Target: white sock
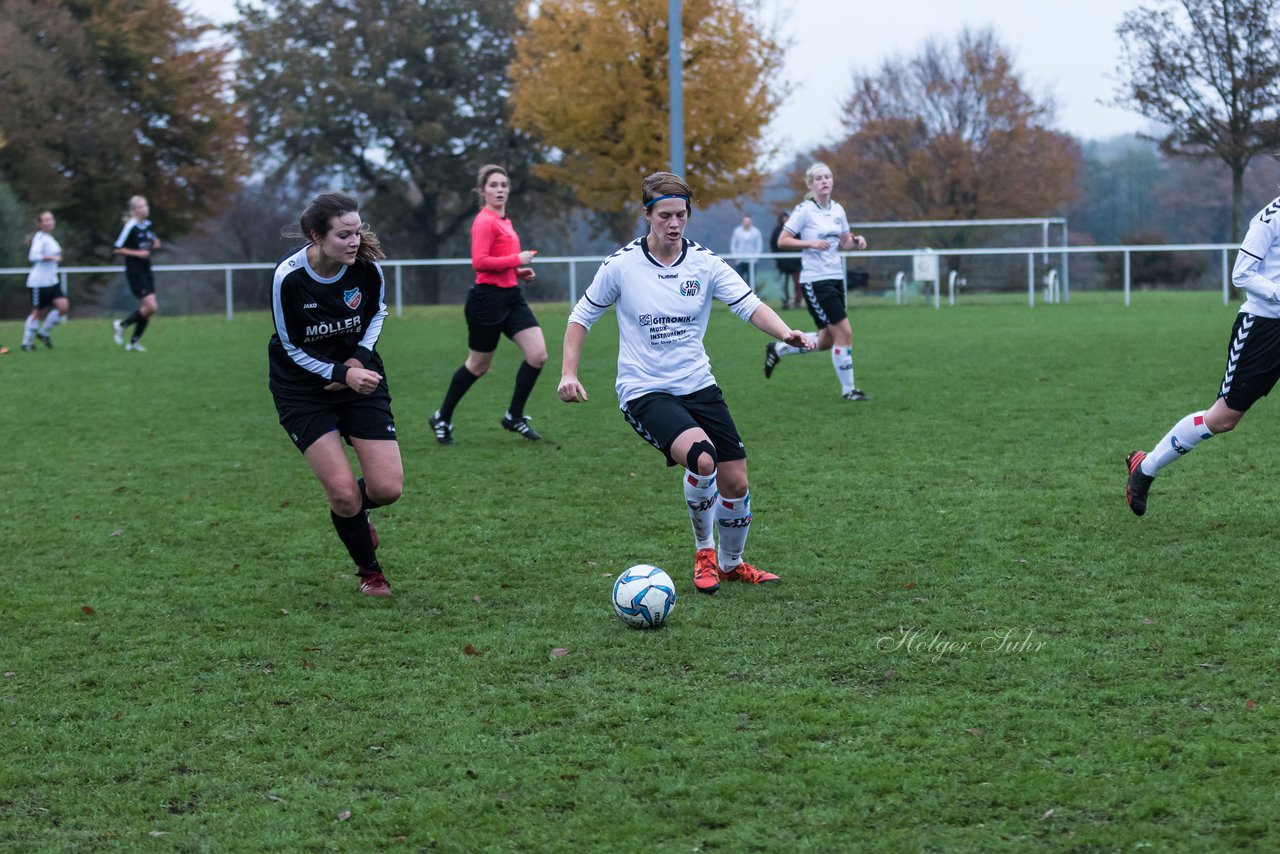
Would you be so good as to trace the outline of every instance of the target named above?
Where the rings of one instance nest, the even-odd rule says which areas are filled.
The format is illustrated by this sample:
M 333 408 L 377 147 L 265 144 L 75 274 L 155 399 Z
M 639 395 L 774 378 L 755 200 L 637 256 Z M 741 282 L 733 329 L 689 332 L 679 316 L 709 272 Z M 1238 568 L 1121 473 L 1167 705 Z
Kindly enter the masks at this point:
M 852 362 L 852 347 L 833 347 L 831 351 L 832 363 L 841 384 L 843 393 L 847 393 L 855 388 L 853 363 Z
M 1140 464 L 1143 473 L 1154 477 L 1158 471 L 1180 457 L 1188 453 L 1202 441 L 1215 435 L 1205 425 L 1203 411 L 1189 414 L 1175 424 Z
M 783 342 L 777 342 L 775 345 L 775 352 L 780 356 L 809 353 L 813 351 L 794 346 Z M 807 337 L 816 341 L 817 333 L 807 333 Z
M 47 336 L 56 324 L 58 324 L 61 315 L 58 309 L 52 308 L 47 315 L 39 330 L 40 334 Z
M 24 332 L 22 340 L 22 345 L 29 345 L 33 343 L 38 327 L 38 322 L 34 316 L 29 315 L 24 326 Z
M 684 494 L 690 517 L 697 549 L 714 548 L 714 522 L 718 492 L 716 484 L 716 472 L 704 477 L 686 469 L 683 479 Z
M 718 560 L 722 571 L 729 572 L 741 564 L 752 516 L 750 508 L 750 496 L 749 491 L 743 497 L 732 499 L 721 496 L 717 504 L 716 518 L 719 529 L 719 539 Z

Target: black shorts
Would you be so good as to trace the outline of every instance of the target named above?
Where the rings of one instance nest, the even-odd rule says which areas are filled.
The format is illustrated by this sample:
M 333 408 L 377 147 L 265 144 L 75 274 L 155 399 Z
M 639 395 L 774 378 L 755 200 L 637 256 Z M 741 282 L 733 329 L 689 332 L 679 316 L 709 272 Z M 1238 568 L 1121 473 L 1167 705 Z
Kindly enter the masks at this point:
M 1261 317 L 1242 312 L 1237 315 L 1232 331 L 1225 374 L 1217 397 L 1225 399 L 1226 405 L 1236 411 L 1247 411 L 1256 401 L 1270 392 L 1280 378 L 1280 319 Z
M 154 281 L 151 269 L 136 271 L 126 271 L 126 277 L 129 287 L 135 298 L 140 300 L 149 295 L 155 293 Z
M 535 316 L 526 302 L 520 286 L 507 288 L 477 283 L 469 291 L 465 306 L 465 315 L 468 326 L 468 345 L 471 350 L 483 353 L 491 353 L 495 351 L 502 335 L 512 338 L 525 329 L 539 326 Z
M 394 420 L 390 406 L 391 398 L 384 382 L 370 395 L 361 395 L 349 389 L 323 393 L 327 397 L 288 397 L 272 393 L 280 422 L 300 452 L 305 452 L 316 440 L 328 432 L 339 431 L 345 439 L 357 438 L 369 440 L 396 440 Z
M 803 283 L 802 286 L 809 312 L 819 329 L 838 323 L 847 318 L 844 283 L 840 280 L 820 280 L 815 282 Z
M 60 284 L 31 288 L 32 294 L 32 308 L 40 310 L 51 308 L 55 300 L 66 297 Z
M 714 384 L 691 394 L 678 396 L 662 392 L 652 392 L 626 402 L 622 407 L 623 415 L 637 434 L 666 455 L 668 466 L 685 465 L 684 461 L 673 461 L 670 456 L 671 445 L 679 435 L 691 428 L 701 428 L 711 440 L 720 461 L 746 459 L 745 449 L 719 387 Z

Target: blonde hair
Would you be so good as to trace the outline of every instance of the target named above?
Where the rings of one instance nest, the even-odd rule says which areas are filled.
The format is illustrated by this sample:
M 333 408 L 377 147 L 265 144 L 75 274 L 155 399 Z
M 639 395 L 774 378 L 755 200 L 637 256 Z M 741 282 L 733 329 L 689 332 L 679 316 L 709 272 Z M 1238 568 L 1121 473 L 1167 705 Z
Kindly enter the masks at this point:
M 805 171 L 805 179 L 806 187 L 811 187 L 814 178 L 818 171 L 824 169 L 829 172 L 831 172 L 830 166 L 822 162 L 815 162 Z M 811 189 L 806 194 L 804 198 L 808 201 L 817 199 Z
M 485 185 L 491 176 L 496 173 L 500 173 L 510 181 L 510 176 L 504 167 L 496 164 L 484 164 L 478 171 L 475 192 L 478 197 L 479 205 L 483 208 L 485 204 L 484 191 Z
M 128 201 L 127 208 L 122 220 L 127 222 L 134 218 L 133 209 L 139 204 L 147 204 L 147 198 L 141 195 L 133 195 Z

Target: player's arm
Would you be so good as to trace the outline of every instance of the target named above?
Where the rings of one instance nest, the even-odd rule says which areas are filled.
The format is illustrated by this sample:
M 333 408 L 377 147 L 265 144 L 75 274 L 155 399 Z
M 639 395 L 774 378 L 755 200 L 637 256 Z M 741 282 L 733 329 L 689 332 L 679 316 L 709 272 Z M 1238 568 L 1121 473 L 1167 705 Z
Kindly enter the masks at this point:
M 843 251 L 860 250 L 865 250 L 867 246 L 865 238 L 861 235 L 856 235 L 846 231 L 840 237 L 839 247 Z
M 1280 286 L 1260 273 L 1262 262 L 1280 236 L 1277 232 L 1275 217 L 1270 223 L 1256 217 L 1251 221 L 1248 231 L 1239 251 L 1233 269 L 1232 280 L 1235 287 L 1260 300 L 1273 303 L 1280 302 Z
M 793 346 L 807 350 L 812 350 L 816 344 L 801 330 L 790 328 L 774 310 L 766 304 L 762 302 L 751 315 L 749 322 L 762 331 Z
M 568 403 L 584 402 L 589 398 L 577 375 L 579 367 L 581 351 L 589 329 L 571 320 L 567 325 L 562 351 L 562 364 L 561 379 L 557 391 L 561 400 Z

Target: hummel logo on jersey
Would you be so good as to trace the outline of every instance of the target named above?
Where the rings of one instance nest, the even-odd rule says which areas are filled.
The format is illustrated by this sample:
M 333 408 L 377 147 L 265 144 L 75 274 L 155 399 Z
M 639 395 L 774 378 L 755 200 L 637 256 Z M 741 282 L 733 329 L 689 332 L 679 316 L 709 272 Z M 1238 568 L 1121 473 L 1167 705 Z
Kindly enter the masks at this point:
M 1270 203 L 1259 215 L 1259 219 L 1263 222 L 1270 223 L 1272 217 L 1278 212 L 1280 212 L 1280 197 Z
M 673 273 L 671 274 L 658 274 L 658 278 L 661 280 L 669 280 L 678 278 L 679 274 Z
M 358 308 L 361 303 L 362 295 L 358 288 L 343 291 L 344 303 L 353 310 Z
M 680 285 L 680 293 L 685 296 L 695 296 L 699 293 L 701 286 L 699 280 L 687 280 Z

